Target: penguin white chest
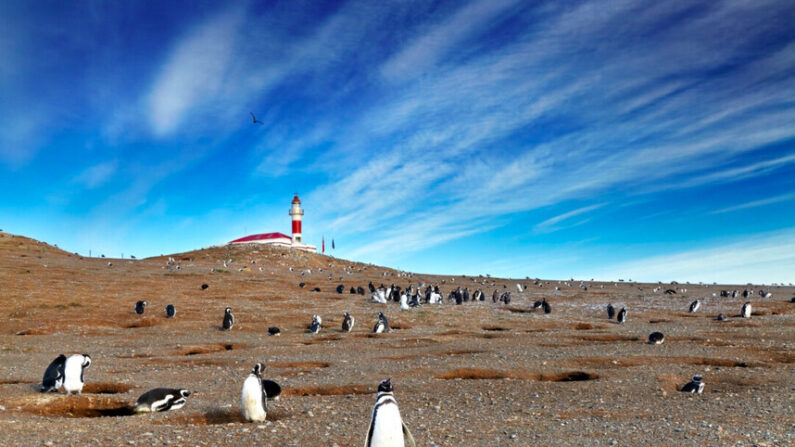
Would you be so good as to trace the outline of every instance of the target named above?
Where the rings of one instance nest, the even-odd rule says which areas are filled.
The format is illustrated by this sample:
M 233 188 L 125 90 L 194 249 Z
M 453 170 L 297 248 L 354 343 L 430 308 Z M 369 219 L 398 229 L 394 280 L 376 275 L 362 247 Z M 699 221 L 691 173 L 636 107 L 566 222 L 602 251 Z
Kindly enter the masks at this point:
M 242 407 L 245 420 L 252 421 L 261 422 L 266 420 L 266 413 L 263 402 L 263 394 L 260 380 L 257 376 L 251 375 L 244 382 L 242 393 Z
M 383 405 L 379 407 L 373 422 L 373 430 L 371 440 L 368 447 L 404 447 L 405 444 L 402 427 L 401 417 L 398 406 L 392 403 Z
M 65 364 L 63 386 L 67 394 L 76 393 L 81 394 L 83 387 L 83 355 L 73 355 L 68 357 Z

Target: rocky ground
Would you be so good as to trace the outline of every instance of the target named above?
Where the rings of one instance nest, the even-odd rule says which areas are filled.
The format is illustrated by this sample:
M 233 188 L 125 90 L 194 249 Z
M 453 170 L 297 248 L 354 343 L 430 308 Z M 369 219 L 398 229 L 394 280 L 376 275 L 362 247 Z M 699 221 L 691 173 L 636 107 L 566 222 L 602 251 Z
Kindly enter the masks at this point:
M 588 290 L 579 289 L 580 281 L 541 281 L 403 274 L 389 269 L 322 256 L 265 247 L 222 247 L 163 257 L 140 260 L 84 258 L 30 239 L 0 232 L 0 446 L 176 445 L 363 446 L 378 381 L 391 377 L 403 416 L 419 446 L 646 445 L 660 446 L 795 445 L 794 387 L 795 327 L 793 287 L 763 287 L 774 294 L 771 298 L 752 297 L 754 313 L 750 320 L 737 317 L 744 298 L 713 298 L 721 289 L 743 289 L 748 286 L 662 285 L 678 291 L 673 296 L 654 290 L 659 284 L 587 282 Z M 368 281 L 405 286 L 410 283 L 440 284 L 444 295 L 456 286 L 483 289 L 489 300 L 473 304 L 425 306 L 401 313 L 397 304 L 373 304 L 347 290 L 352 286 L 367 286 Z M 266 424 L 244 423 L 239 407 L 242 382 L 257 361 L 266 363 L 265 376 L 280 382 L 284 390 L 281 400 L 272 403 Z M 40 394 L 37 390 L 47 364 L 60 353 L 88 353 L 92 358 L 83 395 Z M 194 392 L 183 409 L 159 414 L 129 416 L 127 408 L 143 391 L 160 386 L 188 388 Z M 629 320 L 621 326 L 605 318 L 606 303 L 629 307 Z M 676 391 L 695 374 L 702 374 L 707 387 L 701 396 Z M 388 316 L 394 332 L 376 335 L 370 333 L 380 310 Z M 237 321 L 232 331 L 220 331 L 224 307 L 231 306 Z M 513 291 L 510 306 L 490 303 L 493 289 Z M 353 313 L 357 324 L 350 335 L 339 330 L 344 310 Z M 314 313 L 323 316 L 324 328 L 317 336 L 305 331 Z M 667 338 L 662 346 L 645 344 L 649 332 L 662 331 Z M 531 310 L 531 304 L 544 297 L 552 304 L 551 314 Z M 177 307 L 177 317 L 166 320 L 162 309 L 170 302 Z M 132 312 L 135 301 L 148 301 L 144 316 Z M 686 311 L 696 297 L 704 303 L 695 315 Z M 281 337 L 268 337 L 268 326 L 281 327 Z M 726 322 L 714 320 L 719 312 L 730 316 Z M 345 294 L 333 291 L 338 284 L 345 284 Z M 516 291 L 517 282 L 528 287 L 523 293 Z

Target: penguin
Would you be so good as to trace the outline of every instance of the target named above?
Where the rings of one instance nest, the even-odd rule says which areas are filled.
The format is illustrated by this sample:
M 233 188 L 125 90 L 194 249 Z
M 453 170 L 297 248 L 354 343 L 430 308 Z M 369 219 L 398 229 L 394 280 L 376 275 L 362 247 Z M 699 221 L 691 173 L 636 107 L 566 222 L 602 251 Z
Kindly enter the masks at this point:
M 660 332 L 653 332 L 649 335 L 648 342 L 650 344 L 662 344 L 664 341 L 664 334 Z
M 201 290 L 205 290 L 209 288 L 209 285 L 205 283 L 201 285 Z
M 533 309 L 538 309 L 544 306 L 542 301 L 535 301 L 533 305 Z
M 44 374 L 40 391 L 44 393 L 52 391 L 58 391 L 63 384 L 64 380 L 64 373 L 66 358 L 65 354 L 59 354 L 49 365 L 46 369 Z
M 700 308 L 701 304 L 699 300 L 695 300 L 690 304 L 689 311 L 690 313 L 694 313 L 695 312 Z
M 752 313 L 752 307 L 750 302 L 747 302 L 742 306 L 741 311 L 741 316 L 744 318 L 750 318 Z
M 304 288 L 305 287 L 305 283 L 304 282 L 300 282 L 299 285 L 300 288 Z
M 369 290 L 371 293 L 375 292 L 375 287 L 372 282 L 369 282 L 368 286 Z
M 264 422 L 267 415 L 267 396 L 266 392 L 263 388 L 261 375 L 262 371 L 265 367 L 262 363 L 256 363 L 249 376 L 245 379 L 242 390 L 242 411 L 245 420 L 251 422 Z
M 387 379 L 379 383 L 376 402 L 373 409 L 365 443 L 365 447 L 415 447 L 416 445 L 412 435 L 407 427 L 402 421 L 398 405 L 394 397 L 391 379 Z
M 497 303 L 499 296 L 498 290 L 495 289 L 492 295 L 492 301 L 493 303 Z
M 165 308 L 165 314 L 166 318 L 172 318 L 175 316 L 176 312 L 175 306 L 172 304 L 168 304 Z
M 702 381 L 702 376 L 698 375 L 694 375 L 691 381 L 686 384 L 682 387 L 680 391 L 684 392 L 701 394 L 703 391 L 705 385 Z
M 74 392 L 81 394 L 84 384 L 84 370 L 91 365 L 91 358 L 86 354 L 74 354 L 66 359 L 64 367 L 64 378 L 63 383 L 64 389 L 69 396 Z
M 338 294 L 342 294 L 344 291 L 344 286 L 345 285 L 341 284 L 336 287 L 336 291 Z
M 144 314 L 145 308 L 147 304 L 147 302 L 142 300 L 136 302 L 135 307 L 135 312 L 140 315 Z
M 408 297 L 405 292 L 401 294 L 400 299 L 400 309 L 403 311 L 409 310 L 408 299 Z
M 349 293 L 351 294 L 355 294 L 357 293 L 356 288 L 355 289 L 352 285 Z
M 277 327 L 269 327 L 268 330 L 268 334 L 271 336 L 280 336 L 280 329 Z
M 357 288 L 357 292 L 358 294 L 363 296 L 365 293 L 365 291 L 363 287 L 359 286 Z
M 547 314 L 551 313 L 551 307 L 549 303 L 547 302 L 545 298 L 543 298 L 542 301 L 542 305 L 544 313 Z
M 377 321 L 373 329 L 373 333 L 389 332 L 388 319 L 382 314 L 384 313 L 379 312 Z
M 233 327 L 234 323 L 235 320 L 230 307 L 226 307 L 225 310 L 225 314 L 223 319 L 222 328 L 224 330 L 229 330 Z
M 717 321 L 722 321 L 726 320 L 726 318 L 725 314 L 721 313 L 716 318 Z
M 156 388 L 146 392 L 137 399 L 132 410 L 136 413 L 160 412 L 171 410 L 176 410 L 183 407 L 186 403 L 186 399 L 191 395 L 191 391 L 184 389 Z
M 314 314 L 312 322 L 309 327 L 309 332 L 315 334 L 319 333 L 320 330 L 322 326 L 322 320 L 320 316 Z
M 344 313 L 344 318 L 342 324 L 342 331 L 347 332 L 351 332 L 353 328 L 355 323 L 355 319 L 347 312 Z
M 627 310 L 623 307 L 622 307 L 617 316 L 617 321 L 619 324 L 623 324 L 626 320 Z
M 609 303 L 607 306 L 607 313 L 608 319 L 612 319 L 614 318 L 616 313 L 615 309 L 612 304 L 613 303 Z

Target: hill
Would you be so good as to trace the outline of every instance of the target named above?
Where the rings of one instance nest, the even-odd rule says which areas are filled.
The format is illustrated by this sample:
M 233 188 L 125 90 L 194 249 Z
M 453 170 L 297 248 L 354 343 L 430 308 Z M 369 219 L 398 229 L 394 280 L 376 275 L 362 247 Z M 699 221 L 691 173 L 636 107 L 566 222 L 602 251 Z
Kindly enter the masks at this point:
M 85 258 L 28 238 L 0 233 L 0 297 L 4 305 L 0 319 L 0 445 L 138 445 L 362 445 L 379 381 L 391 376 L 403 416 L 421 446 L 552 445 L 673 445 L 786 444 L 792 442 L 791 399 L 795 335 L 791 287 L 772 287 L 773 298 L 751 297 L 755 315 L 748 320 L 736 317 L 745 299 L 712 297 L 726 287 L 619 283 L 581 283 L 415 274 L 320 255 L 262 246 L 225 246 L 139 260 Z M 376 304 L 348 290 L 369 284 L 439 284 L 445 297 L 457 286 L 484 290 L 488 300 L 478 303 L 425 305 L 401 313 L 397 304 Z M 83 396 L 41 395 L 36 389 L 47 364 L 60 353 L 88 353 L 92 358 Z M 273 403 L 266 424 L 244 424 L 239 409 L 241 383 L 257 360 L 266 363 L 265 375 L 284 386 L 283 398 Z M 124 409 L 142 393 L 157 386 L 184 387 L 195 392 L 183 409 L 162 414 L 129 416 Z M 606 318 L 603 307 L 609 302 L 629 309 L 629 320 L 622 326 Z M 707 388 L 701 396 L 676 392 L 694 374 L 702 374 Z M 388 315 L 392 333 L 370 334 L 378 312 Z M 231 331 L 220 331 L 224 307 L 232 307 L 237 322 Z M 345 310 L 357 318 L 353 333 L 344 333 L 339 329 Z M 305 331 L 314 314 L 323 316 L 324 328 L 317 336 Z M 492 291 L 512 291 L 511 305 L 493 304 Z M 665 344 L 652 346 L 644 342 L 651 331 L 665 332 Z M 545 297 L 552 304 L 551 314 L 532 309 L 532 303 Z M 177 317 L 167 320 L 162 312 L 166 304 L 176 305 Z M 703 308 L 693 315 L 686 310 L 693 299 L 702 299 Z M 132 312 L 137 300 L 149 302 L 144 316 Z M 267 336 L 269 325 L 281 328 L 281 337 Z M 718 312 L 730 317 L 716 322 Z M 344 294 L 334 291 L 342 283 Z

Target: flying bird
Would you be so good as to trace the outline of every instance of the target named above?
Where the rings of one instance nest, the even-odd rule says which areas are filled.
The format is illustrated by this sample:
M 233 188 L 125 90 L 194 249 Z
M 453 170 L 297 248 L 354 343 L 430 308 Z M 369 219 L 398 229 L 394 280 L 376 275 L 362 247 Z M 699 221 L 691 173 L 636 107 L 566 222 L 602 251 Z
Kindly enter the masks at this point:
M 264 123 L 258 120 L 257 119 L 253 113 L 254 112 L 250 112 L 250 114 L 252 118 L 254 124 L 262 124 Z

